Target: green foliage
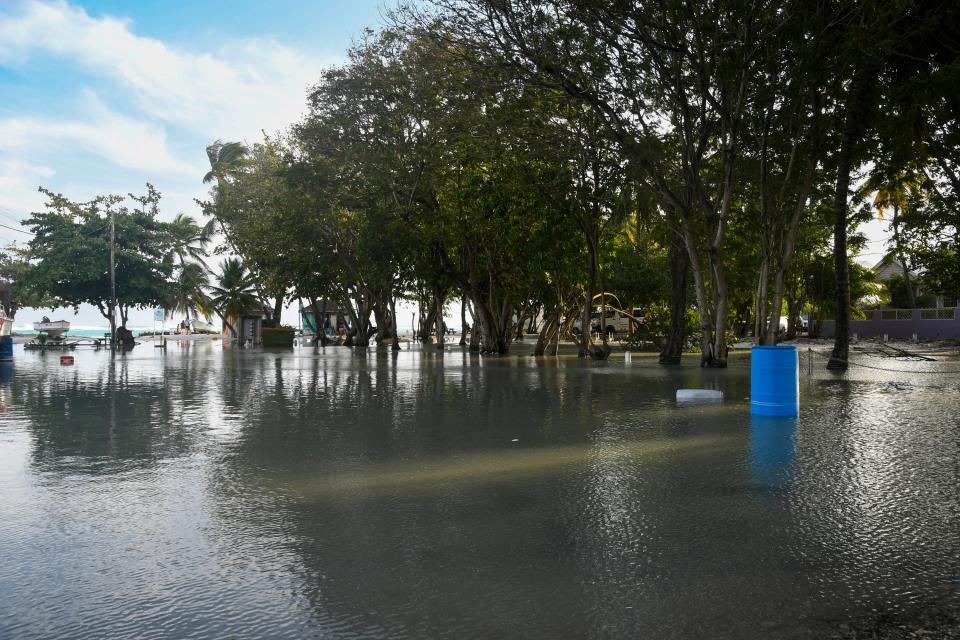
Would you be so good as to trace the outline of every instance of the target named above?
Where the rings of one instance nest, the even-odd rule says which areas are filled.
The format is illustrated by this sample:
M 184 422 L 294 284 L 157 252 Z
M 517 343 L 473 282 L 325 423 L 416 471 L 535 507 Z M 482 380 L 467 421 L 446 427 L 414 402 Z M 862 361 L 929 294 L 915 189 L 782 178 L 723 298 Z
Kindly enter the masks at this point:
M 209 285 L 210 305 L 223 317 L 236 319 L 245 315 L 262 311 L 259 299 L 256 294 L 251 275 L 241 261 L 236 258 L 228 258 L 221 263 L 220 272 L 216 279 L 216 284 Z
M 804 274 L 807 297 L 815 312 L 815 316 L 821 319 L 835 317 L 837 300 L 836 292 L 837 282 L 832 255 L 819 255 L 811 258 L 807 264 Z M 851 262 L 849 266 L 850 272 L 851 306 L 851 318 L 860 319 L 866 318 L 865 309 L 874 307 L 886 301 L 884 284 L 877 280 L 875 272 L 859 263 Z
M 57 302 L 45 292 L 29 285 L 28 273 L 34 268 L 28 257 L 28 250 L 17 247 L 9 247 L 5 250 L 0 252 L 0 280 L 8 284 L 10 296 L 9 307 L 6 311 L 10 316 L 15 315 L 18 309 L 26 307 L 41 308 L 50 308 Z
M 51 307 L 77 307 L 82 303 L 93 304 L 108 318 L 111 296 L 109 260 L 110 250 L 110 216 L 115 218 L 116 295 L 121 316 L 125 320 L 127 308 L 163 307 L 169 299 L 174 266 L 171 252 L 175 242 L 170 225 L 157 220 L 160 195 L 149 183 L 144 196 L 102 196 L 88 202 L 74 202 L 61 195 L 41 189 L 48 199 L 45 211 L 32 214 L 24 223 L 34 235 L 24 255 L 30 266 L 15 285 L 21 299 L 49 302 Z
M 884 283 L 887 291 L 887 297 L 889 306 L 893 308 L 909 309 L 913 307 L 911 303 L 914 302 L 918 308 L 927 306 L 932 299 L 929 294 L 924 293 L 912 299 L 907 289 L 907 285 L 903 276 L 899 273 L 895 273 Z M 916 287 L 916 281 L 912 284 Z
M 935 44 L 940 14 L 918 3 L 905 3 L 910 29 L 901 30 L 894 5 L 789 3 L 777 5 L 670 3 L 515 3 L 438 0 L 429 14 L 413 9 L 398 12 L 398 27 L 365 34 L 342 65 L 327 70 L 310 90 L 307 116 L 287 133 L 252 145 L 218 141 L 209 147 L 211 198 L 204 208 L 228 241 L 223 250 L 242 256 L 255 297 L 329 298 L 348 310 L 362 342 L 372 315 L 383 332 L 391 330 L 393 301 L 414 296 L 438 313 L 452 296 L 466 299 L 489 350 L 506 352 L 514 316 L 568 317 L 600 291 L 613 293 L 625 305 L 665 310 L 672 295 L 683 310 L 683 263 L 670 260 L 666 247 L 684 245 L 689 262 L 690 298 L 696 298 L 706 364 L 724 364 L 728 328 L 741 336 L 763 326 L 766 315 L 798 315 L 807 304 L 821 317 L 839 312 L 849 286 L 854 312 L 885 299 L 884 288 L 856 263 L 842 276 L 847 259 L 866 248 L 856 229 L 879 209 L 890 212 L 895 254 L 924 276 L 930 291 L 955 292 L 957 225 L 960 159 L 955 90 L 959 67 L 955 54 Z M 866 189 L 848 197 L 850 179 L 867 178 Z

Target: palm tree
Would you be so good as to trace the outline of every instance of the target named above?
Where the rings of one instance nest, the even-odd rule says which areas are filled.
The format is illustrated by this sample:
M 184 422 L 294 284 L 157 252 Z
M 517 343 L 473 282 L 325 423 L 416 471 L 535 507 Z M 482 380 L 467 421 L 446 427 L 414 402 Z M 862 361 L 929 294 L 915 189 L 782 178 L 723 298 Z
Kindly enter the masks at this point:
M 239 253 L 230 236 L 225 226 L 222 215 L 226 207 L 225 200 L 227 193 L 228 177 L 242 170 L 249 162 L 249 151 L 244 144 L 237 142 L 224 142 L 219 139 L 206 148 L 210 169 L 203 177 L 203 184 L 215 183 L 211 191 L 213 196 L 212 209 L 205 212 L 213 215 L 210 225 L 216 220 L 224 237 L 234 253 Z
M 209 257 L 208 247 L 213 240 L 214 226 L 214 219 L 209 220 L 205 225 L 201 226 L 190 216 L 180 213 L 175 218 L 170 224 L 170 228 L 173 239 L 172 252 L 177 264 L 181 268 L 189 262 L 195 262 L 206 268 L 205 258 Z
M 241 260 L 234 258 L 227 258 L 221 265 L 221 272 L 217 277 L 217 284 L 208 286 L 211 307 L 230 331 L 233 336 L 237 337 L 237 331 L 227 319 L 229 317 L 237 318 L 245 314 L 260 310 L 260 302 L 255 290 L 252 277 L 246 269 Z
M 248 150 L 244 144 L 237 142 L 225 142 L 218 140 L 206 148 L 211 170 L 203 177 L 203 183 L 207 184 L 216 181 L 218 189 L 222 187 L 229 174 L 242 168 L 246 161 Z
M 198 317 L 202 315 L 208 318 L 212 311 L 211 299 L 206 295 L 206 290 L 209 286 L 208 272 L 200 263 L 186 262 L 179 267 L 177 277 L 173 284 L 169 306 L 171 312 L 184 312 L 189 320 L 192 311 Z

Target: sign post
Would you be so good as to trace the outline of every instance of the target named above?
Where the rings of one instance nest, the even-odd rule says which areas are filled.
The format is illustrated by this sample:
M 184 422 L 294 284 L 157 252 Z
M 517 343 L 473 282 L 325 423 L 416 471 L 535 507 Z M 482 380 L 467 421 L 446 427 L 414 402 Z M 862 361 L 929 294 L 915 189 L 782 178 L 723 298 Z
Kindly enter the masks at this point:
M 161 348 L 165 348 L 164 324 L 165 316 L 165 310 L 161 308 L 154 310 L 154 334 L 155 332 L 156 323 L 158 320 L 161 324 L 161 340 L 159 345 L 156 345 Z

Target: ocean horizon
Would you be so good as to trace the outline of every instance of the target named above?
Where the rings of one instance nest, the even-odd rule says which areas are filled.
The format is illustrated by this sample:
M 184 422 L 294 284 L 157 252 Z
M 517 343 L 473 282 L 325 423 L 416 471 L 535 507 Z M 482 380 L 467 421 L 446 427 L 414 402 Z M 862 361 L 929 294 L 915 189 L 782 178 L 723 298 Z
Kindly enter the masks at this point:
M 70 330 L 65 335 L 69 337 L 94 337 L 98 338 L 103 337 L 105 333 L 109 333 L 109 326 L 82 325 L 80 326 L 71 326 Z M 39 333 L 33 329 L 32 324 L 28 325 L 18 325 L 14 324 L 12 331 L 14 335 L 29 336 L 34 336 Z M 137 337 L 144 332 L 152 332 L 155 330 L 159 330 L 159 326 L 155 328 L 149 326 L 143 327 L 136 327 L 132 326 L 127 328 Z M 165 329 L 170 330 L 174 326 L 169 326 Z

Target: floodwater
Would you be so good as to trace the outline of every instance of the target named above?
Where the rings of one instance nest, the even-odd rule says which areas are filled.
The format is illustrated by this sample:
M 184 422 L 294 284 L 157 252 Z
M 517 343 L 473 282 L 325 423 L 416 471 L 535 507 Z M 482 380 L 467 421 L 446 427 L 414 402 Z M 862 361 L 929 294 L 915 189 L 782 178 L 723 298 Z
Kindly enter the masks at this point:
M 801 383 L 800 419 L 754 419 L 749 413 L 746 359 L 721 372 L 700 370 L 693 356 L 682 369 L 661 368 L 647 358 L 599 364 L 518 356 L 485 359 L 458 351 L 354 352 L 344 349 L 282 351 L 225 349 L 216 342 L 171 345 L 166 352 L 146 344 L 112 361 L 105 352 L 75 351 L 76 365 L 61 366 L 57 355 L 21 351 L 0 375 L 0 638 L 820 638 L 849 629 L 919 628 L 931 619 L 954 621 L 960 601 L 960 362 L 881 364 L 945 374 L 854 371 L 841 377 L 823 372 Z M 677 407 L 673 395 L 680 386 L 724 389 L 725 404 Z

